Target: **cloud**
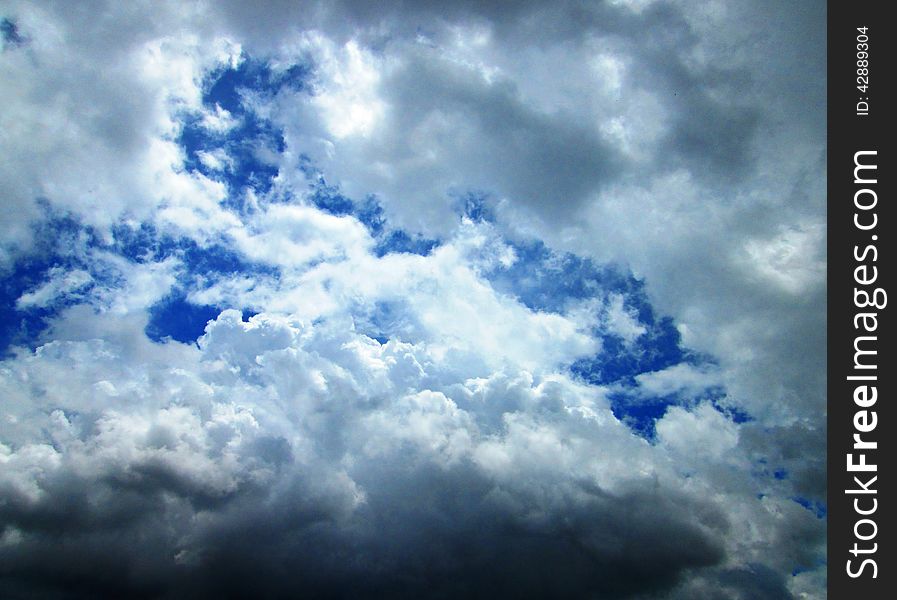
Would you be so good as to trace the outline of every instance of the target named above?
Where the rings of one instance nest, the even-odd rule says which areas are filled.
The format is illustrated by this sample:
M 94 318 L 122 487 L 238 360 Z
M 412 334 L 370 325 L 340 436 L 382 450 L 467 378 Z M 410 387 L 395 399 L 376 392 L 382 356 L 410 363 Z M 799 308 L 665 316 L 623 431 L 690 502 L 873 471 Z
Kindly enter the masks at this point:
M 706 503 L 685 493 L 672 478 L 667 484 L 682 502 L 657 510 L 671 500 L 632 466 L 651 464 L 653 451 L 631 436 L 586 389 L 560 377 L 537 384 L 525 372 L 510 379 L 498 374 L 486 382 L 458 381 L 448 365 L 418 346 L 393 342 L 384 345 L 333 326 L 310 326 L 261 315 L 244 322 L 236 311 L 226 311 L 208 327 L 197 347 L 139 342 L 137 348 L 100 340 L 51 342 L 3 370 L 3 388 L 14 395 L 24 377 L 40 386 L 4 414 L 3 478 L 4 524 L 18 542 L 4 547 L 7 564 L 25 564 L 47 551 L 42 545 L 49 535 L 89 549 L 100 563 L 116 562 L 123 547 L 100 545 L 110 529 L 150 538 L 159 552 L 130 578 L 124 574 L 113 584 L 144 589 L 143 569 L 177 580 L 183 565 L 199 565 L 186 578 L 206 577 L 240 557 L 299 550 L 293 559 L 310 570 L 307 581 L 301 574 L 282 582 L 280 589 L 340 589 L 339 578 L 356 573 L 360 594 L 410 584 L 421 577 L 439 577 L 448 592 L 482 584 L 513 592 L 530 576 L 545 593 L 583 586 L 615 594 L 670 585 L 685 568 L 717 563 L 721 556 L 720 536 L 727 526 L 718 510 L 704 505 L 708 521 L 695 523 L 686 508 Z M 51 562 L 43 567 L 49 577 L 91 577 L 90 568 Z M 77 377 L 62 384 L 48 381 L 40 373 L 78 366 Z M 449 558 L 450 549 L 472 537 L 482 546 L 471 555 Z M 541 574 L 527 574 L 519 568 L 537 556 L 550 557 Z M 684 536 L 694 541 L 688 554 L 660 542 Z M 353 562 L 334 561 L 350 542 L 358 547 Z M 558 569 L 581 580 L 566 584 L 548 574 Z M 249 563 L 266 573 L 278 567 L 263 561 Z M 236 536 L 243 538 L 239 552 L 231 548 Z M 314 540 L 314 554 L 299 549 Z M 384 538 L 381 525 L 396 532 Z M 624 576 L 607 577 L 617 568 Z
M 17 85 L 3 85 L 5 150 L 10 158 L 0 172 L 6 186 L 11 218 L 4 221 L 2 257 L 5 269 L 16 252 L 31 249 L 28 223 L 41 217 L 33 201 L 40 196 L 62 211 L 71 211 L 104 230 L 122 216 L 144 220 L 165 204 L 172 219 L 189 230 L 204 228 L 196 219 L 217 220 L 225 217 L 216 209 L 222 191 L 205 178 L 182 172 L 180 151 L 171 138 L 177 130 L 176 111 L 198 109 L 200 79 L 204 70 L 230 57 L 235 49 L 223 38 L 206 47 L 194 36 L 165 36 L 182 19 L 189 19 L 193 8 L 171 6 L 158 14 L 147 28 L 133 14 L 108 12 L 110 21 L 98 24 L 92 11 L 49 7 L 15 6 L 17 28 L 28 34 L 31 43 L 3 54 L 0 77 Z
M 712 387 L 721 385 L 718 371 L 695 367 L 686 363 L 680 363 L 659 371 L 647 372 L 637 375 L 635 379 L 639 386 L 640 392 L 648 396 L 666 396 L 672 394 L 684 394 L 692 396 L 696 396 Z
M 45 306 L 61 296 L 77 292 L 92 283 L 92 277 L 88 272 L 81 270 L 66 271 L 58 267 L 50 270 L 49 274 L 49 280 L 38 288 L 23 295 L 18 299 L 17 303 L 20 307 L 35 306 Z
M 4 10 L 0 66 L 4 163 L 0 171 L 11 209 L 0 230 L 0 302 L 9 315 L 0 380 L 0 591 L 5 595 L 255 595 L 378 596 L 823 597 L 825 563 L 824 316 L 824 6 L 638 1 L 579 4 L 385 3 L 268 2 L 249 11 L 245 3 L 70 7 L 14 3 Z

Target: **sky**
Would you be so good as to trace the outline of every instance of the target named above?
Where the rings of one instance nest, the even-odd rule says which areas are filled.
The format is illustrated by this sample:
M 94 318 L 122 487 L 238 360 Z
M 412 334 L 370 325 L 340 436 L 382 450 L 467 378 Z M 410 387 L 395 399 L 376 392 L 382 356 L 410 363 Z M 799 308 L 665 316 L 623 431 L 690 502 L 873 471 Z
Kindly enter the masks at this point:
M 0 236 L 0 595 L 6 598 L 191 597 L 776 599 L 825 598 L 825 422 L 825 2 L 618 0 L 587 2 L 17 2 L 0 5 L 0 180 L 4 208 Z

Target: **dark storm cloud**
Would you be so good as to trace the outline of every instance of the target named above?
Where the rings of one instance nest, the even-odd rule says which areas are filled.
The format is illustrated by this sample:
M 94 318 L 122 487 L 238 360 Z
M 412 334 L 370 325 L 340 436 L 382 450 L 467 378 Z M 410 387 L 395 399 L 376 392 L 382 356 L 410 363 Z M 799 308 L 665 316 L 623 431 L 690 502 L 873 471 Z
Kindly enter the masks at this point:
M 779 573 L 757 563 L 742 567 L 711 570 L 700 576 L 689 581 L 675 592 L 673 597 L 684 600 L 695 598 L 710 600 L 728 600 L 734 598 L 741 600 L 788 600 L 794 597 L 785 584 L 785 578 Z
M 133 594 L 157 597 L 260 597 L 314 596 L 319 597 L 587 597 L 616 598 L 671 589 L 686 570 L 715 565 L 724 555 L 717 537 L 725 531 L 725 519 L 713 508 L 686 498 L 663 496 L 648 488 L 612 495 L 591 488 L 582 499 L 565 498 L 562 492 L 550 492 L 549 506 L 536 489 L 504 495 L 468 465 L 446 471 L 426 464 L 415 468 L 396 463 L 391 466 L 372 465 L 365 478 L 373 485 L 367 506 L 348 519 L 328 509 L 320 497 L 310 501 L 306 485 L 288 486 L 262 493 L 250 493 L 202 511 L 203 498 L 166 496 L 170 487 L 142 490 L 138 495 L 86 480 L 50 491 L 43 506 L 29 508 L 30 516 L 4 520 L 23 537 L 15 548 L 2 550 L 6 589 L 37 583 L 52 596 L 73 588 L 78 593 Z M 176 560 L 178 538 L 197 526 L 201 524 L 183 565 Z M 128 546 L 141 539 L 139 554 Z
M 0 503 L 2 586 L 11 595 L 30 593 L 60 598 L 96 595 L 151 597 L 292 597 L 423 597 L 558 596 L 620 598 L 671 591 L 691 572 L 721 564 L 730 527 L 725 508 L 679 489 L 674 482 L 624 475 L 608 490 L 577 471 L 577 463 L 604 451 L 608 460 L 634 460 L 647 449 L 619 424 L 599 422 L 564 410 L 564 404 L 576 402 L 563 387 L 534 390 L 525 381 L 497 383 L 484 392 L 478 412 L 463 413 L 439 393 L 426 391 L 401 398 L 409 379 L 401 364 L 391 361 L 387 376 L 396 382 L 379 394 L 356 384 L 377 373 L 345 356 L 346 348 L 363 339 L 339 330 L 300 342 L 289 325 L 274 320 L 253 329 L 228 314 L 208 328 L 200 346 L 168 365 L 143 366 L 151 372 L 113 375 L 108 370 L 123 350 L 115 344 L 66 347 L 27 358 L 21 369 L 34 373 L 46 361 L 66 364 L 68 353 L 95 352 L 86 381 L 105 376 L 106 387 L 125 388 L 145 379 L 171 378 L 185 367 L 199 374 L 191 354 L 205 352 L 205 386 L 189 385 L 189 379 L 158 388 L 154 409 L 123 405 L 93 421 L 75 416 L 91 399 L 75 380 L 63 396 L 45 382 L 32 391 L 47 404 L 68 407 L 41 420 L 46 443 L 2 448 L 6 466 Z M 566 466 L 538 467 L 547 457 L 527 447 L 527 443 L 556 438 L 568 452 L 585 446 L 580 458 Z M 472 435 L 486 456 L 469 451 L 458 461 L 442 454 L 442 443 Z M 304 389 L 307 374 L 316 371 L 327 380 L 331 396 Z M 520 453 L 519 459 L 506 466 L 489 466 L 488 457 L 497 453 Z M 483 438 L 475 430 L 499 419 L 506 425 Z M 210 385 L 224 395 L 211 406 L 202 397 Z M 177 359 L 175 345 L 147 347 Z M 344 355 L 339 366 L 321 359 L 336 352 Z M 233 380 L 241 364 L 248 372 Z M 270 432 L 279 429 L 294 442 Z

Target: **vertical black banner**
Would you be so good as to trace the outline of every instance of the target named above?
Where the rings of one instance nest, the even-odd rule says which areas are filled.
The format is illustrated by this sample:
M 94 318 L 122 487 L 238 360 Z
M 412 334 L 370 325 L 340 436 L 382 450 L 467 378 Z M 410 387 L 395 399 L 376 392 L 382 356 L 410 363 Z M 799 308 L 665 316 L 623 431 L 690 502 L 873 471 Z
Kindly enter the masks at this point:
M 897 451 L 897 414 L 893 407 L 897 385 L 897 363 L 890 348 L 894 335 L 892 299 L 895 264 L 890 236 L 895 235 L 893 201 L 895 170 L 890 113 L 894 108 L 894 22 L 885 15 L 886 2 L 828 2 L 828 409 L 828 582 L 830 599 L 862 598 L 870 600 L 893 598 L 897 587 L 897 564 L 894 553 L 895 478 L 894 455 Z

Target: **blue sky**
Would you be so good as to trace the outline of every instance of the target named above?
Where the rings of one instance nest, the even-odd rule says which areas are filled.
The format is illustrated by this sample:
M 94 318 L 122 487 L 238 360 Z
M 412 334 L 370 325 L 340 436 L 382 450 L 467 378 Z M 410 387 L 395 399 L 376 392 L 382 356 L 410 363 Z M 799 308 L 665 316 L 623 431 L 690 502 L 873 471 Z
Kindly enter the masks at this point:
M 90 12 L 21 2 L 3 9 L 0 66 L 5 187 L 10 215 L 0 227 L 0 395 L 0 540 L 0 591 L 8 595 L 120 594 L 216 596 L 226 589 L 244 595 L 463 596 L 692 597 L 822 598 L 825 592 L 824 247 L 824 4 L 766 7 L 639 0 L 575 5 L 454 6 L 263 5 L 251 16 L 240 3 L 162 4 L 148 12 L 99 3 Z

